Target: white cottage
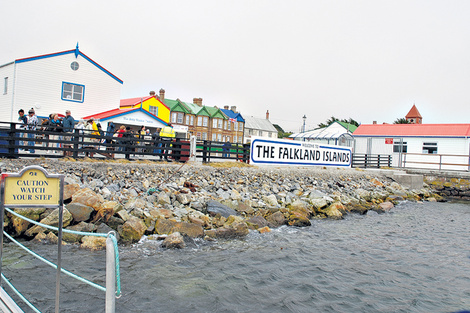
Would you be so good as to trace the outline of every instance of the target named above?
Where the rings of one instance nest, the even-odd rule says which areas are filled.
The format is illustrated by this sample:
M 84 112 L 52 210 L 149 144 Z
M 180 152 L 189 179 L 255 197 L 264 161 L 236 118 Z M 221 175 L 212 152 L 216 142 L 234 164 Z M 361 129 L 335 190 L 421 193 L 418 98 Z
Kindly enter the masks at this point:
M 77 44 L 77 49 L 20 59 L 0 66 L 0 76 L 3 80 L 3 94 L 0 94 L 0 112 L 2 121 L 17 121 L 19 109 L 24 109 L 26 113 L 30 108 L 34 108 L 38 117 L 48 117 L 50 113 L 57 113 L 64 114 L 67 109 L 71 110 L 72 116 L 76 119 L 100 111 L 110 110 L 119 107 L 121 89 L 123 81 L 80 51 Z
M 396 167 L 401 167 L 450 170 L 462 170 L 466 171 L 470 170 L 469 164 L 470 146 L 470 124 L 380 124 L 364 125 L 359 126 L 353 134 L 355 141 L 354 152 L 360 154 L 375 154 L 392 155 L 392 165 Z
M 245 123 L 244 138 L 244 143 L 251 142 L 251 137 L 253 136 L 269 138 L 274 139 L 278 138 L 278 134 L 277 130 L 269 120 L 269 110 L 266 113 L 266 119 L 258 118 L 251 116 L 244 116 Z

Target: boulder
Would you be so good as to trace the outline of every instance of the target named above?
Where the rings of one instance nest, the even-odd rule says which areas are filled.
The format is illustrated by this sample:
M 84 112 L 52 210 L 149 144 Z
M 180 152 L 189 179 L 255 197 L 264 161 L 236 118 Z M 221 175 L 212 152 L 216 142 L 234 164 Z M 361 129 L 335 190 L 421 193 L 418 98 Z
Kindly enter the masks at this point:
M 236 211 L 227 206 L 222 204 L 219 202 L 213 200 L 209 200 L 207 203 L 207 212 L 212 216 L 219 214 L 224 217 L 228 218 L 231 215 L 240 215 Z
M 45 208 L 15 208 L 14 212 L 32 220 L 37 221 L 40 219 L 40 215 L 45 211 Z M 28 228 L 30 224 L 31 223 L 19 217 L 15 216 L 11 214 L 11 222 L 16 234 L 16 235 L 20 235 L 24 233 Z
M 272 194 L 268 196 L 263 196 L 262 199 L 265 203 L 269 206 L 275 207 L 279 205 L 276 196 L 273 194 Z
M 169 249 L 181 249 L 185 247 L 186 246 L 184 240 L 183 236 L 178 232 L 176 232 L 171 234 L 164 239 L 162 243 L 162 247 Z
M 76 222 L 88 221 L 91 217 L 91 213 L 94 212 L 94 208 L 91 207 L 80 203 L 69 203 L 66 207 L 67 209 L 71 214 L 73 218 L 73 221 Z
M 191 196 L 188 194 L 182 193 L 178 193 L 176 196 L 176 200 L 180 203 L 184 205 L 185 205 L 189 204 L 191 200 Z
M 335 202 L 325 209 L 320 211 L 323 213 L 329 218 L 334 219 L 342 219 L 342 213 L 340 212 L 344 212 L 347 210 L 346 209 L 343 204 L 339 202 Z
M 238 222 L 230 224 L 230 227 L 223 227 L 215 229 L 210 230 L 206 230 L 205 233 L 209 238 L 217 238 L 226 239 L 233 238 L 242 237 L 246 236 L 249 232 L 249 230 L 247 224 L 243 222 L 238 223 Z
M 238 208 L 237 206 L 236 211 L 244 213 L 250 215 L 254 213 L 255 211 L 252 207 L 242 202 L 238 202 Z
M 292 214 L 291 216 L 290 214 L 288 221 L 288 225 L 291 226 L 304 227 L 311 226 L 311 223 L 309 219 L 304 216 L 303 216 Z
M 287 222 L 287 221 L 282 212 L 278 211 L 266 217 L 267 222 L 269 227 L 274 228 L 279 227 L 286 224 Z
M 75 184 L 70 184 L 64 185 L 64 197 L 63 195 L 64 201 L 71 199 L 73 195 L 74 194 L 80 190 L 80 186 L 78 184 L 74 183 Z
M 264 217 L 260 216 L 253 216 L 246 221 L 247 224 L 250 229 L 257 229 L 262 228 L 268 225 L 268 223 L 266 219 Z
M 119 234 L 124 242 L 135 242 L 139 241 L 144 234 L 147 228 L 147 227 L 143 221 L 135 217 L 131 216 L 130 216 L 128 220 L 119 228 Z
M 310 204 L 314 207 L 314 209 L 318 210 L 323 208 L 327 206 L 328 204 L 328 202 L 323 198 L 314 198 L 309 200 Z
M 101 250 L 106 249 L 106 237 L 86 236 L 85 236 L 81 239 L 82 243 L 80 246 L 80 248 L 88 249 L 93 250 Z
M 99 208 L 100 204 L 104 202 L 104 198 L 100 195 L 87 188 L 83 189 L 82 189 L 72 195 L 72 203 L 79 203 L 92 207 L 96 209 Z
M 40 223 L 51 226 L 58 227 L 59 221 L 59 208 L 58 208 L 54 210 L 49 214 L 49 215 L 40 221 Z M 37 225 L 25 231 L 25 236 L 31 237 L 35 235 L 40 232 L 44 232 L 45 228 Z M 72 216 L 69 211 L 65 208 L 63 210 L 63 228 L 66 228 L 71 222 L 73 220 Z
M 384 211 L 386 212 L 391 210 L 394 206 L 395 205 L 391 202 L 387 201 L 387 202 L 380 203 L 378 206 Z
M 177 232 L 183 235 L 185 235 L 191 238 L 203 237 L 204 233 L 203 227 L 201 225 L 183 222 L 178 222 L 170 220 L 164 220 L 158 219 L 155 224 L 155 232 L 158 234 L 171 234 Z
M 259 230 L 257 231 L 263 234 L 264 233 L 271 232 L 271 229 L 267 226 L 264 227 L 256 229 Z
M 79 224 L 67 227 L 66 229 L 81 232 L 92 232 L 96 230 L 96 226 L 92 224 L 83 222 L 80 222 Z M 65 232 L 63 232 L 63 240 L 64 240 L 68 242 L 80 242 L 81 240 L 84 236 L 83 235 L 73 234 Z

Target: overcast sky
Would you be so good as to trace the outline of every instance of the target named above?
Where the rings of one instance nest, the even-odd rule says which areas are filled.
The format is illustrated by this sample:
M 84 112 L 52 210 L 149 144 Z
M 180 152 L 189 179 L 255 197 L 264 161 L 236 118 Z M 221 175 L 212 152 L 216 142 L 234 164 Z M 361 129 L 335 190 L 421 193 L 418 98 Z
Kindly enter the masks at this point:
M 263 117 L 268 109 L 271 121 L 289 131 L 299 131 L 302 125 L 302 115 L 307 115 L 306 126 L 311 130 L 331 116 L 354 119 L 361 123 L 370 124 L 374 121 L 391 123 L 407 114 L 414 103 L 427 123 L 470 123 L 470 1 L 396 0 L 389 1 L 371 0 L 319 1 L 315 0 L 265 1 L 254 0 L 122 1 L 71 1 L 65 0 L 45 1 L 0 0 L 0 14 L 2 25 L 0 65 L 21 58 L 73 49 L 79 41 L 80 50 L 124 81 L 121 98 L 145 96 L 151 90 L 165 89 L 167 98 L 191 102 L 194 97 L 202 97 L 204 106 L 236 106 L 242 114 Z

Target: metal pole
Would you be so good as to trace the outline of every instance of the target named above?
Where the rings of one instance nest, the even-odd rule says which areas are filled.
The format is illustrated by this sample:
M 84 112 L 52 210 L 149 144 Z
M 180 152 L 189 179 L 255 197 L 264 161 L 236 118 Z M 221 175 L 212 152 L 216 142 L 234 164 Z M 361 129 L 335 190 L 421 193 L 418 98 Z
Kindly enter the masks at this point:
M 3 233 L 4 223 L 4 202 L 5 184 L 2 176 L 2 179 L 0 183 L 0 227 L 1 232 L 0 237 L 0 288 L 2 284 L 2 279 L 1 275 L 2 273 L 3 253 L 3 241 L 4 237 Z
M 61 264 L 62 242 L 63 215 L 64 203 L 63 193 L 64 183 L 64 175 L 61 175 L 60 180 L 60 185 L 59 214 L 58 237 L 58 255 L 56 281 L 56 290 L 55 313 L 59 313 L 60 295 L 60 282 Z
M 196 160 L 196 136 L 191 136 L 190 139 L 190 161 L 195 162 Z
M 115 287 L 116 275 L 115 268 L 116 270 L 115 261 L 115 253 L 113 239 L 112 241 L 111 236 L 113 235 L 109 234 L 106 240 L 106 300 L 105 304 L 106 308 L 105 313 L 115 313 Z

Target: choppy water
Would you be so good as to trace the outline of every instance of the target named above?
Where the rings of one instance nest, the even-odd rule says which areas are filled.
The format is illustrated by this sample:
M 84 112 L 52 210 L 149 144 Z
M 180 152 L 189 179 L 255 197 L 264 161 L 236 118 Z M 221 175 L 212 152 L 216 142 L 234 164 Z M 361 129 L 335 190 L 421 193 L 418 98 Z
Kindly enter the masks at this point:
M 470 308 L 470 203 L 403 203 L 387 214 L 351 215 L 341 221 L 315 220 L 309 228 L 280 227 L 267 234 L 251 233 L 246 239 L 214 243 L 199 241 L 182 250 L 162 250 L 156 242 L 147 241 L 131 247 L 120 247 L 123 296 L 117 302 L 117 312 L 451 312 Z M 34 294 L 25 293 L 28 298 L 38 302 L 38 308 L 45 312 L 54 310 L 55 271 L 42 265 L 7 243 L 3 271 L 22 291 L 32 286 Z M 61 308 L 63 312 L 104 312 L 104 293 L 76 283 L 69 278 L 62 276 Z M 73 264 L 81 275 L 100 281 L 105 275 L 95 269 L 104 269 L 104 252 L 91 252 L 68 246 L 64 251 L 64 267 L 70 269 Z M 53 246 L 33 245 L 52 260 L 55 255 Z M 28 273 L 27 279 L 15 276 L 20 269 Z

